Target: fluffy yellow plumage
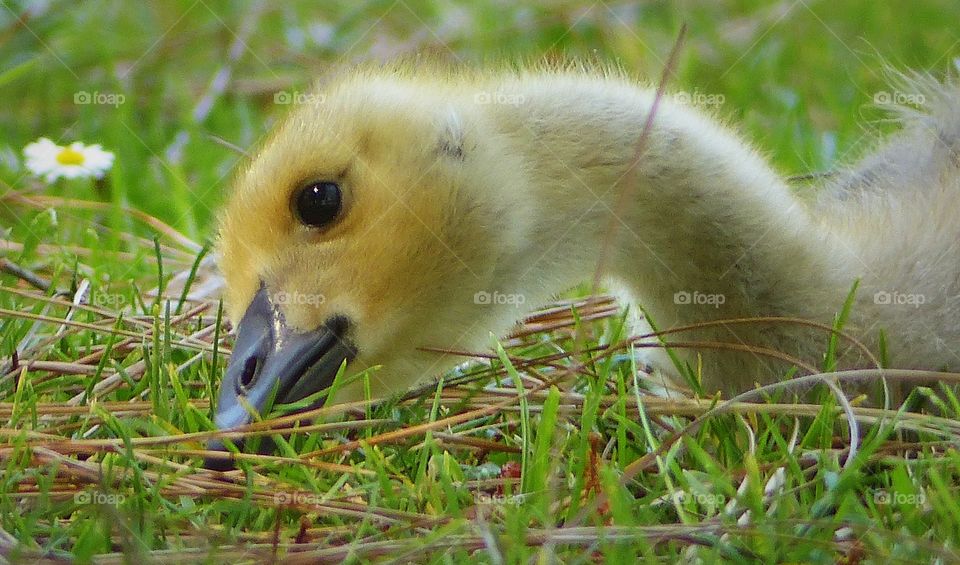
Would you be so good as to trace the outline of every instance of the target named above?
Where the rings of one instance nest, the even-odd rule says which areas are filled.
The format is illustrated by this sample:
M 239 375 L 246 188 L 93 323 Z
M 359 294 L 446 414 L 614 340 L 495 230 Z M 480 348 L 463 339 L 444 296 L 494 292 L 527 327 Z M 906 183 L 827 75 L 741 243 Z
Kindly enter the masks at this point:
M 763 157 L 719 121 L 668 96 L 662 100 L 635 172 L 627 174 L 655 93 L 614 72 L 573 69 L 461 74 L 429 67 L 362 68 L 331 81 L 289 115 L 241 172 L 222 218 L 220 244 L 229 318 L 240 323 L 240 337 L 221 395 L 218 424 L 225 427 L 247 421 L 235 398 L 278 383 L 287 401 L 327 386 L 341 360 L 349 358 L 348 373 L 382 364 L 372 377 L 374 394 L 384 396 L 435 376 L 459 360 L 417 350 L 422 346 L 483 350 L 491 332 L 503 336 L 518 319 L 556 294 L 592 277 L 609 222 L 618 222 L 621 230 L 606 274 L 641 304 L 661 329 L 713 320 L 762 316 L 794 316 L 830 324 L 856 280 L 861 282 L 848 329 L 871 344 L 885 328 L 894 365 L 915 368 L 960 368 L 960 361 L 947 344 L 957 344 L 959 220 L 960 91 L 922 79 L 911 84 L 926 94 L 928 112 L 906 117 L 904 132 L 859 165 L 834 177 L 819 205 L 803 206 Z M 791 324 L 719 325 L 683 335 L 683 341 L 738 342 L 778 350 L 816 364 L 827 343 L 823 332 Z M 709 349 L 676 351 L 689 361 L 702 354 L 705 389 L 732 393 L 783 377 L 785 365 L 747 353 Z M 613 209 L 623 182 L 632 182 L 633 200 L 624 209 Z M 361 398 L 360 386 L 344 388 L 336 401 Z M 331 215 L 317 226 L 304 225 L 304 214 Z M 843 363 L 855 365 L 863 360 L 849 355 Z

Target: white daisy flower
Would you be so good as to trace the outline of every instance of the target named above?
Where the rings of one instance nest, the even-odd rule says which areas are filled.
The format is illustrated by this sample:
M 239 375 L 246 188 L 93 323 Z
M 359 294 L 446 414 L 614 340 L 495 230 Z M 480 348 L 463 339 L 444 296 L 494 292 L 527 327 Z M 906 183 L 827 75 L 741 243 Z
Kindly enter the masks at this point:
M 114 158 L 114 154 L 108 151 L 103 150 L 100 144 L 86 145 L 79 142 L 75 142 L 65 147 L 59 146 L 49 139 L 41 138 L 35 142 L 28 144 L 23 151 L 26 158 L 26 166 L 29 171 L 51 183 L 61 177 L 70 179 L 75 178 L 102 178 L 105 172 L 111 168 Z

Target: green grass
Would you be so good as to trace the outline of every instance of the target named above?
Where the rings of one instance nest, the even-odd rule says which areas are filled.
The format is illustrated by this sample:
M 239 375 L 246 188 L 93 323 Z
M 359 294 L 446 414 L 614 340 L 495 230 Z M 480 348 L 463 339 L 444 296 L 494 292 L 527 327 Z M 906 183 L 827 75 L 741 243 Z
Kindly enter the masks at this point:
M 431 0 L 294 3 L 220 2 L 54 2 L 37 15 L 20 2 L 0 2 L 0 255 L 40 275 L 65 294 L 34 290 L 13 275 L 0 276 L 0 557 L 12 562 L 73 557 L 79 561 L 172 560 L 258 562 L 285 557 L 307 561 L 559 562 L 674 562 L 680 559 L 824 563 L 956 561 L 960 532 L 960 428 L 955 420 L 904 413 L 894 431 L 892 413 L 852 408 L 864 434 L 858 449 L 850 451 L 849 419 L 833 400 L 807 406 L 780 401 L 729 406 L 689 426 L 715 404 L 710 400 L 665 400 L 644 394 L 618 312 L 607 303 L 585 304 L 546 316 L 552 330 L 511 338 L 487 352 L 490 367 L 474 365 L 410 395 L 325 419 L 316 432 L 280 439 L 282 459 L 249 455 L 230 476 L 199 470 L 203 433 L 212 430 L 210 400 L 232 345 L 214 294 L 183 300 L 211 280 L 209 260 L 198 263 L 239 155 L 211 135 L 248 149 L 284 114 L 275 92 L 306 92 L 311 81 L 344 64 L 420 51 L 468 63 L 562 55 L 618 62 L 636 75 L 657 78 L 681 23 L 690 26 L 674 88 L 723 98 L 718 110 L 766 151 L 785 174 L 801 175 L 828 169 L 863 152 L 876 131 L 891 128 L 871 102 L 887 90 L 882 63 L 943 73 L 960 54 L 959 7 L 953 0 L 812 2 L 608 3 L 557 1 L 523 9 L 502 3 L 450 3 Z M 63 180 L 49 187 L 23 171 L 21 149 L 39 137 L 102 144 L 117 155 L 106 184 Z M 76 104 L 79 93 L 124 96 L 121 104 Z M 957 416 L 960 406 L 953 398 L 942 413 Z M 69 307 L 79 290 L 89 306 Z M 222 90 L 212 79 L 230 73 Z

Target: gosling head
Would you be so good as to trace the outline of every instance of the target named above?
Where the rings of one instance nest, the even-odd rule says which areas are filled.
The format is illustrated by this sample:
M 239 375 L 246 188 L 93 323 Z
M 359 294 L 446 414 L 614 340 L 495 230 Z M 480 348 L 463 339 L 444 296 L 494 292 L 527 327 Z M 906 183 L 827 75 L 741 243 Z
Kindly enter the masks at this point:
M 280 403 L 294 402 L 329 387 L 344 361 L 349 375 L 377 365 L 384 368 L 369 375 L 374 397 L 385 397 L 456 363 L 418 349 L 425 346 L 479 347 L 490 331 L 504 331 L 519 316 L 514 305 L 477 305 L 473 294 L 496 283 L 502 258 L 523 240 L 517 181 L 490 163 L 508 166 L 510 155 L 499 155 L 495 144 L 477 143 L 485 128 L 468 103 L 460 105 L 442 83 L 424 84 L 400 77 L 360 74 L 330 85 L 294 109 L 240 173 L 221 219 L 219 242 L 228 316 L 238 327 L 237 340 L 220 390 L 216 415 L 218 429 L 239 426 L 251 421 L 250 409 L 261 411 L 272 395 Z M 362 400 L 364 387 L 359 381 L 340 388 L 335 401 Z

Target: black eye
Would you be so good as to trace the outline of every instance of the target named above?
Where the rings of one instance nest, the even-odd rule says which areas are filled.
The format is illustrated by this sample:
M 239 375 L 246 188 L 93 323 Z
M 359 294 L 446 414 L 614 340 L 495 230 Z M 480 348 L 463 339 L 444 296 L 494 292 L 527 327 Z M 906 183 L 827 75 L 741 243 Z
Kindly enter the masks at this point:
M 329 181 L 316 181 L 307 184 L 294 195 L 293 206 L 294 211 L 300 222 L 311 227 L 321 227 L 331 222 L 337 215 L 341 208 L 341 189 L 337 183 Z

